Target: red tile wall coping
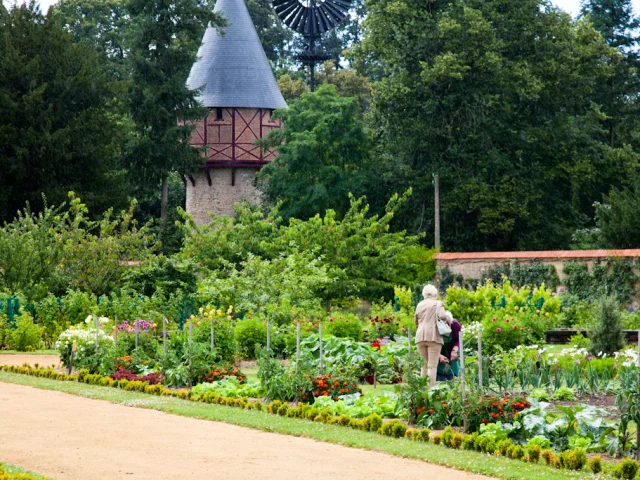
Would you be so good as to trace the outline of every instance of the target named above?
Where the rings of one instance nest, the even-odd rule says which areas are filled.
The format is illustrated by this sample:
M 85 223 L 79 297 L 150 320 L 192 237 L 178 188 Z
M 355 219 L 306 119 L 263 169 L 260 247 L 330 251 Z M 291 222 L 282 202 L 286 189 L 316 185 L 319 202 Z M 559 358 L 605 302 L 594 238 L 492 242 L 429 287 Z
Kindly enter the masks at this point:
M 543 259 L 586 259 L 616 257 L 640 257 L 640 249 L 613 249 L 609 250 L 602 249 L 598 250 L 571 250 L 549 251 L 529 251 L 507 252 L 447 252 L 436 254 L 435 260 L 501 260 L 522 259 L 526 260 Z

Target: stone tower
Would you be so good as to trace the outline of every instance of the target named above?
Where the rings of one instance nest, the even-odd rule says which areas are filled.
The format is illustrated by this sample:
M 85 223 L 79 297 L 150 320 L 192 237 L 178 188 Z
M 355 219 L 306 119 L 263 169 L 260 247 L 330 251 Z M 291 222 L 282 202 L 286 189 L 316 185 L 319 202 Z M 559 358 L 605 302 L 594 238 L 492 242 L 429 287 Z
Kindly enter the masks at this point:
M 201 89 L 197 97 L 209 111 L 207 117 L 199 121 L 191 140 L 192 146 L 205 147 L 206 163 L 204 169 L 186 179 L 186 209 L 199 224 L 210 221 L 208 211 L 219 215 L 232 215 L 234 203 L 246 200 L 253 204 L 259 203 L 260 197 L 253 183 L 257 171 L 276 156 L 273 151 L 262 152 L 254 143 L 273 129 L 280 127 L 280 122 L 271 119 L 273 110 L 287 107 L 278 86 L 253 24 L 243 0 L 218 0 L 214 10 L 222 13 L 228 23 L 221 36 L 216 28 L 209 26 L 204 35 L 197 59 L 192 68 L 187 83 L 192 90 Z

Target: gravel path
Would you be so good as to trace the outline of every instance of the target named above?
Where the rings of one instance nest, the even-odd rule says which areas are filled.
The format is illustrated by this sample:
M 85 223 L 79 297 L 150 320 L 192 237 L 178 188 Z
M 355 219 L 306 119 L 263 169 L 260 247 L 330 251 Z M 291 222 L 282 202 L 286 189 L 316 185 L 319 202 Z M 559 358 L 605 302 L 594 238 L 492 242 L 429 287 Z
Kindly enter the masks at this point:
M 275 480 L 322 479 L 361 479 L 408 480 L 415 479 L 480 480 L 489 478 L 418 461 L 301 438 L 264 432 L 222 423 L 200 420 L 79 397 L 59 392 L 0 382 L 0 460 L 61 480 L 118 479 L 255 479 Z
M 34 367 L 36 363 L 41 367 L 46 368 L 55 365 L 56 369 L 60 364 L 60 360 L 58 355 L 40 354 L 4 354 L 0 353 L 0 365 L 12 365 L 21 366 L 26 363 Z

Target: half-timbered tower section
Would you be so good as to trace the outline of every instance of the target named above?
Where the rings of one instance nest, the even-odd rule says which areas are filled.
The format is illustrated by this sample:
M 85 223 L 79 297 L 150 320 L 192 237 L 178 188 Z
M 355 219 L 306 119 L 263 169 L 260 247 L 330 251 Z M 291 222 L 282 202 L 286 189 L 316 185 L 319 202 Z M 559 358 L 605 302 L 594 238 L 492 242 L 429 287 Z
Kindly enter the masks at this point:
M 198 123 L 191 140 L 192 145 L 201 147 L 207 160 L 203 170 L 185 179 L 187 194 L 186 208 L 199 224 L 210 221 L 209 213 L 232 215 L 234 203 L 246 200 L 253 204 L 260 203 L 260 195 L 254 185 L 255 174 L 263 166 L 275 157 L 274 151 L 264 151 L 254 143 L 273 129 L 280 127 L 280 122 L 272 119 L 273 110 L 286 106 L 243 0 L 217 0 L 215 12 L 222 12 L 228 23 L 222 36 L 214 27 L 207 28 L 187 85 L 198 92 L 198 98 L 209 110 L 208 116 Z

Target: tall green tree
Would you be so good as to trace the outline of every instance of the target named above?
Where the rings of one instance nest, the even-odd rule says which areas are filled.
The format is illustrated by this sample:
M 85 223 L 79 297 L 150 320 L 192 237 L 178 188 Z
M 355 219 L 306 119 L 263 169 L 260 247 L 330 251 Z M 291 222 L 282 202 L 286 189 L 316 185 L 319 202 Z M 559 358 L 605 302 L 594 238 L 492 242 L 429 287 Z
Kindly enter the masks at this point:
M 0 220 L 11 220 L 27 201 L 34 212 L 43 209 L 43 195 L 51 203 L 60 203 L 66 200 L 68 191 L 73 190 L 81 194 L 92 208 L 103 210 L 111 206 L 123 206 L 126 201 L 124 176 L 118 165 L 122 133 L 110 111 L 115 94 L 113 84 L 100 66 L 100 57 L 90 46 L 74 43 L 72 35 L 62 30 L 61 26 L 53 17 L 43 16 L 34 2 L 6 9 L 0 4 Z
M 601 141 L 605 117 L 596 102 L 597 86 L 608 78 L 619 52 L 608 46 L 587 20 L 576 21 L 541 0 L 457 0 L 449 2 L 369 0 L 364 41 L 354 52 L 357 68 L 384 70 L 385 76 L 374 85 L 372 115 L 379 144 L 377 191 L 387 193 L 413 186 L 414 194 L 410 207 L 404 210 L 402 225 L 412 231 L 433 231 L 433 173 L 440 175 L 442 243 L 447 250 L 525 249 L 566 248 L 575 229 L 589 221 L 593 213 L 592 203 L 612 184 L 624 182 L 637 165 L 634 153 L 623 149 L 612 151 Z
M 199 151 L 190 146 L 189 141 L 196 120 L 203 117 L 207 112 L 196 102 L 195 93 L 187 88 L 186 81 L 204 31 L 208 24 L 221 27 L 225 24 L 221 15 L 213 13 L 213 5 L 204 0 L 128 0 L 127 7 L 132 24 L 129 42 L 129 58 L 131 74 L 131 84 L 128 97 L 131 116 L 135 126 L 135 136 L 128 152 L 132 172 L 146 184 L 161 183 L 161 218 L 164 226 L 167 215 L 169 173 L 178 170 L 186 174 L 192 172 L 203 163 Z
M 323 85 L 315 92 L 305 94 L 291 104 L 289 109 L 279 111 L 275 114 L 284 121 L 284 128 L 270 132 L 263 145 L 278 151 L 276 159 L 263 167 L 258 174 L 258 184 L 271 204 L 280 203 L 280 214 L 286 218 L 293 217 L 307 219 L 318 213 L 324 214 L 328 209 L 335 210 L 341 217 L 349 207 L 348 193 L 359 196 L 364 191 L 367 180 L 367 166 L 370 150 L 370 138 L 364 127 L 357 99 L 340 97 L 333 85 Z
M 631 0 L 583 0 L 581 14 L 592 22 L 597 31 L 602 35 L 606 43 L 620 52 L 620 56 L 613 58 L 613 70 L 606 82 L 602 82 L 598 91 L 599 95 L 596 100 L 601 106 L 603 112 L 607 115 L 608 137 L 608 142 L 611 147 L 620 146 L 632 142 L 637 146 L 636 133 L 638 129 L 638 119 L 640 112 L 638 97 L 638 92 L 640 88 L 640 79 L 638 73 L 640 66 L 640 59 L 637 52 L 638 42 L 637 30 L 640 25 L 638 17 L 634 15 Z
M 276 66 L 281 67 L 291 66 L 293 63 L 292 41 L 294 36 L 294 32 L 281 22 L 276 13 L 270 0 L 246 0 L 246 5 L 263 47 L 268 59 L 273 62 Z

